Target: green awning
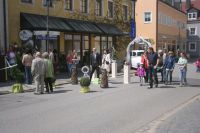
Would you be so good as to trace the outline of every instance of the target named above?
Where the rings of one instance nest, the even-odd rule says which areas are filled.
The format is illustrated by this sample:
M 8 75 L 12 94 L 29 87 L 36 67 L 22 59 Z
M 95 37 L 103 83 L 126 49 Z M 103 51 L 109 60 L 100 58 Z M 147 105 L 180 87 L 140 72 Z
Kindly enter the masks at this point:
M 21 27 L 22 29 L 39 30 L 46 30 L 47 21 L 46 20 L 46 16 L 41 15 L 29 14 L 25 13 L 21 13 Z M 49 17 L 49 30 L 60 31 L 73 31 L 73 29 L 67 24 L 61 19 L 63 18 L 53 17 Z
M 114 25 L 102 23 L 98 23 L 96 24 L 105 34 L 110 35 L 124 35 L 122 31 Z

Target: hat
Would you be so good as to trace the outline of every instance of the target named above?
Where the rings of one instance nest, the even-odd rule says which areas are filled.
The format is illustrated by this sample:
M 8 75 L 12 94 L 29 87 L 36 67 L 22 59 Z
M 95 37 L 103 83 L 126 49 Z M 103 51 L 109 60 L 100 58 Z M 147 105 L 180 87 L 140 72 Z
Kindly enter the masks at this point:
M 169 51 L 169 54 L 173 54 L 173 51 Z

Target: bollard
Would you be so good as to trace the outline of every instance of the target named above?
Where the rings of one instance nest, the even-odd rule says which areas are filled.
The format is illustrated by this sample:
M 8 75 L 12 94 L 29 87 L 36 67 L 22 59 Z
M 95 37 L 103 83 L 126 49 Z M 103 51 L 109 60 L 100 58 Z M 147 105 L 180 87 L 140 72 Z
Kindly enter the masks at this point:
M 117 72 L 117 65 L 116 60 L 113 60 L 112 63 L 112 72 L 111 70 L 112 74 L 112 78 L 116 78 Z
M 124 84 L 129 84 L 130 82 L 130 66 L 128 65 L 124 65 Z
M 101 76 L 101 80 L 100 87 L 103 88 L 108 88 L 108 77 L 106 69 L 102 69 L 101 71 L 102 75 Z
M 72 68 L 71 79 L 71 84 L 76 85 L 74 84 L 78 84 L 78 75 L 77 68 L 75 67 Z

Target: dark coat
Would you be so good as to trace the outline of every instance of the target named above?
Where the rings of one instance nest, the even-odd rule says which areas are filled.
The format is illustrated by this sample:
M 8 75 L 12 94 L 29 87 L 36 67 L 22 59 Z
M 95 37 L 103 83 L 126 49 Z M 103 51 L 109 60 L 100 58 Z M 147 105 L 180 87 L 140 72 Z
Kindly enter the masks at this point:
M 92 55 L 91 53 L 90 58 L 90 64 L 93 66 L 100 66 L 101 64 L 101 55 L 98 53 L 96 53 L 96 60 L 93 53 Z

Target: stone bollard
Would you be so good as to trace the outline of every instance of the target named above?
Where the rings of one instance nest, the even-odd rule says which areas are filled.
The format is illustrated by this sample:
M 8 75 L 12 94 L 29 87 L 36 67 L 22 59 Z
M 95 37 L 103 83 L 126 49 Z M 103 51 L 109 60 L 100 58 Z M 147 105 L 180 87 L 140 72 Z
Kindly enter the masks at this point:
M 108 88 L 108 77 L 106 69 L 102 69 L 101 71 L 102 75 L 101 76 L 101 80 L 100 87 L 103 88 Z
M 113 60 L 112 63 L 112 72 L 111 70 L 112 74 L 112 78 L 116 78 L 117 72 L 117 65 L 116 60 Z
M 72 68 L 71 79 L 71 84 L 76 85 L 74 84 L 78 84 L 78 75 L 77 68 L 75 67 Z
M 130 82 L 130 66 L 128 65 L 124 65 L 124 84 L 129 84 Z

